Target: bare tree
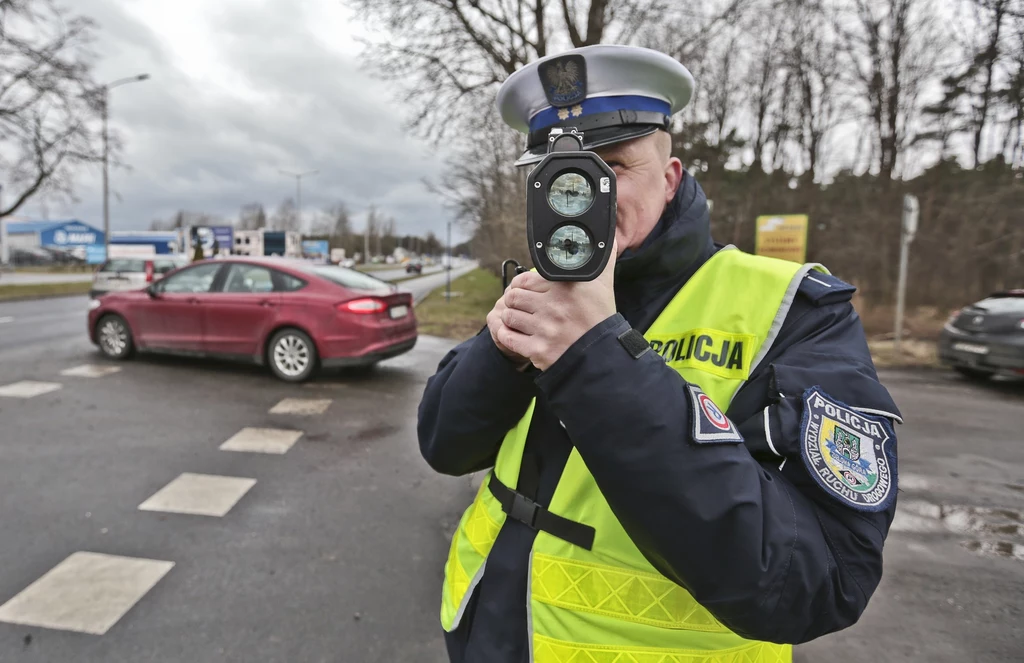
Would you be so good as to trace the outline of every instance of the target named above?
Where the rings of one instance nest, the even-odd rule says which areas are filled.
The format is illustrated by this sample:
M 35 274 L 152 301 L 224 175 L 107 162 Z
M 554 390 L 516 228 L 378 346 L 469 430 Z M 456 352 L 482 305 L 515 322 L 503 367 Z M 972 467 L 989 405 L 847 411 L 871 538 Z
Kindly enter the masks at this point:
M 254 202 L 243 205 L 240 211 L 237 227 L 241 230 L 255 230 L 267 227 L 267 216 L 264 208 L 261 203 Z
M 843 28 L 844 48 L 853 82 L 865 111 L 868 127 L 874 138 L 873 160 L 880 173 L 890 180 L 897 176 L 898 162 L 906 147 L 914 141 L 913 127 L 920 113 L 921 95 L 937 66 L 940 43 L 935 32 L 929 0 L 854 0 L 851 24 Z
M 982 137 L 989 119 L 991 107 L 997 96 L 996 87 L 996 69 L 1005 55 L 1004 48 L 1005 28 L 1015 4 L 1023 6 L 1017 0 L 972 0 L 978 11 L 983 31 L 980 46 L 975 53 L 968 71 L 977 79 L 980 87 L 975 94 L 972 106 L 973 150 L 973 162 L 976 167 L 982 162 Z
M 352 231 L 350 213 L 344 202 L 338 202 L 325 211 L 332 223 L 331 236 L 343 246 L 347 246 L 347 243 Z
M 824 176 L 822 164 L 826 136 L 840 120 L 837 107 L 838 86 L 842 70 L 839 45 L 836 33 L 834 17 L 827 14 L 830 10 L 821 5 L 808 4 L 798 0 L 788 7 L 792 41 L 786 59 L 798 96 L 796 129 L 804 159 L 803 169 L 815 180 L 821 180 Z
M 43 193 L 65 198 L 72 194 L 73 172 L 83 164 L 100 159 L 101 147 L 95 121 L 99 118 L 101 100 L 92 76 L 93 58 L 89 46 L 93 38 L 94 23 L 89 19 L 71 14 L 49 0 L 0 0 L 0 172 L 8 204 L 0 207 L 0 216 L 12 214 L 33 196 Z M 117 140 L 111 142 L 116 152 Z
M 271 224 L 275 230 L 292 231 L 296 231 L 300 230 L 299 223 L 299 219 L 294 199 L 289 197 L 282 201 L 271 220 Z

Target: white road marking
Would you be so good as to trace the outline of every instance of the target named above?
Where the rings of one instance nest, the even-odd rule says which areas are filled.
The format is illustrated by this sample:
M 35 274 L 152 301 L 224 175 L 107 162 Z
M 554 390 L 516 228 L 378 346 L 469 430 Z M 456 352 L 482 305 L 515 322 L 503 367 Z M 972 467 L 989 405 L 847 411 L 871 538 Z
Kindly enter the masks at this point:
M 258 428 L 251 428 L 247 427 L 238 432 L 231 438 L 222 444 L 219 448 L 226 451 L 265 453 L 278 455 L 286 453 L 303 435 L 302 431 L 278 429 Z
M 13 321 L 15 317 L 9 316 L 3 316 L 1 317 L 0 318 L 0 324 L 9 323 Z
M 116 366 L 103 366 L 86 364 L 61 371 L 60 374 L 64 376 L 97 378 L 116 373 L 121 371 L 121 368 Z
M 21 381 L 0 387 L 0 397 L 7 397 L 28 399 L 61 389 L 62 385 L 58 383 L 41 382 L 31 381 Z
M 108 631 L 116 623 L 174 566 L 174 562 L 117 556 L 90 552 L 75 552 L 6 603 L 0 607 L 0 621 L 4 622 L 101 635 Z
M 139 510 L 223 517 L 246 493 L 256 483 L 256 479 L 187 473 L 183 473 L 140 505 Z
M 310 399 L 286 398 L 281 401 L 268 412 L 271 414 L 283 414 L 300 415 L 305 416 L 323 414 L 328 408 L 332 402 L 332 399 Z

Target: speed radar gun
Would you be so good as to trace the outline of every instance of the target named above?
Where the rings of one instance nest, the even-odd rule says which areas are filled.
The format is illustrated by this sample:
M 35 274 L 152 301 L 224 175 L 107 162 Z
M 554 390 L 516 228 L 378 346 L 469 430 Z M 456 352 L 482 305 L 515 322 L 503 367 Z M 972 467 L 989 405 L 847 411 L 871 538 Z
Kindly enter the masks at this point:
M 608 262 L 612 249 L 616 224 L 616 180 L 614 172 L 597 154 L 583 149 L 583 134 L 572 128 L 553 128 L 548 139 L 548 153 L 531 172 L 527 184 L 527 233 L 532 261 L 539 274 L 551 281 L 591 281 L 601 274 Z M 513 260 L 507 260 L 503 266 L 503 278 L 508 264 L 515 264 L 517 274 L 526 270 Z

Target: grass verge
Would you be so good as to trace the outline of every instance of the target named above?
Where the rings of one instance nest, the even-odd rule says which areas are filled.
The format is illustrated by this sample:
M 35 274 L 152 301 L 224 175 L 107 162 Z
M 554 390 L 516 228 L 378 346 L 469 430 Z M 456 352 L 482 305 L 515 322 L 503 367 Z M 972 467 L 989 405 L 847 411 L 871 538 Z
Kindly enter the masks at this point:
M 98 265 L 31 265 L 29 266 L 18 266 L 15 271 L 19 272 L 30 273 L 58 274 L 65 273 L 73 273 L 77 274 L 94 272 Z
M 39 298 L 87 294 L 92 286 L 92 282 L 81 282 L 79 283 L 57 283 L 0 285 L 0 301 L 6 300 Z
M 477 269 L 452 281 L 451 286 L 452 293 L 461 293 L 446 301 L 444 287 L 439 288 L 426 297 L 416 308 L 419 333 L 444 337 L 462 341 L 473 336 L 486 324 L 486 316 L 502 292 L 500 278 L 482 269 Z

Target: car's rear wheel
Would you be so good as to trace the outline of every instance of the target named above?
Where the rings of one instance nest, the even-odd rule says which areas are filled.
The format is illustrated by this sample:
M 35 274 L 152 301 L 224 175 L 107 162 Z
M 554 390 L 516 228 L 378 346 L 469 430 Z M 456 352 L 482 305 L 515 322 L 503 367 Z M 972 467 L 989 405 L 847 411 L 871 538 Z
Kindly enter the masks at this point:
M 103 317 L 97 324 L 96 333 L 99 349 L 106 357 L 117 360 L 122 360 L 130 357 L 134 350 L 134 346 L 131 332 L 126 321 L 119 315 L 111 314 Z
M 995 372 L 993 371 L 958 366 L 953 368 L 959 373 L 969 379 L 981 381 L 987 380 L 993 376 Z
M 268 346 L 268 362 L 273 373 L 280 379 L 290 382 L 301 382 L 310 378 L 316 370 L 317 362 L 317 355 L 315 345 L 308 335 L 297 329 L 283 329 L 274 334 Z

